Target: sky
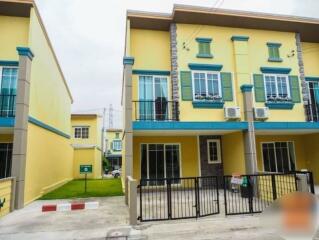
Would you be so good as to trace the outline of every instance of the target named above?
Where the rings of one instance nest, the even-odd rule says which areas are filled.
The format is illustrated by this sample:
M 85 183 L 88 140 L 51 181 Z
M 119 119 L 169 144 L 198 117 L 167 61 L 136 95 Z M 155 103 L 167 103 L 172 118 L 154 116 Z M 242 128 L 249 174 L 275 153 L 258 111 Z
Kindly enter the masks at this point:
M 114 127 L 120 127 L 121 109 L 121 90 L 125 31 L 126 9 L 171 13 L 174 4 L 182 4 L 243 10 L 311 17 L 318 17 L 319 0 L 36 0 L 43 20 L 69 86 L 74 99 L 72 112 L 94 112 L 101 113 L 102 108 L 109 108 L 112 103 Z

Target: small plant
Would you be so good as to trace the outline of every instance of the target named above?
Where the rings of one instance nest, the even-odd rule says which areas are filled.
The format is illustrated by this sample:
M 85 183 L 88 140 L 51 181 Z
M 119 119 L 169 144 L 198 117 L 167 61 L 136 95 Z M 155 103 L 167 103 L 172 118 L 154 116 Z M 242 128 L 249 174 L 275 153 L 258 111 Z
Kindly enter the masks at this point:
M 0 209 L 4 206 L 6 199 L 4 198 L 2 202 L 0 198 Z

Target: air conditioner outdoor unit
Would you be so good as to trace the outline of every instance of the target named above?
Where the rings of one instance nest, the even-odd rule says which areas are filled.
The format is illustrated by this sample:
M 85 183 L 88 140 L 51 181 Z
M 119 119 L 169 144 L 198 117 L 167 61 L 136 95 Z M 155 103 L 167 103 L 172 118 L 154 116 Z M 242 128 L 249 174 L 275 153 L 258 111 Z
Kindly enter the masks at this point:
M 254 115 L 255 119 L 267 119 L 269 116 L 269 108 L 267 107 L 256 107 L 258 108 L 254 108 Z
M 225 118 L 228 119 L 239 119 L 240 117 L 240 107 L 225 107 L 224 110 Z

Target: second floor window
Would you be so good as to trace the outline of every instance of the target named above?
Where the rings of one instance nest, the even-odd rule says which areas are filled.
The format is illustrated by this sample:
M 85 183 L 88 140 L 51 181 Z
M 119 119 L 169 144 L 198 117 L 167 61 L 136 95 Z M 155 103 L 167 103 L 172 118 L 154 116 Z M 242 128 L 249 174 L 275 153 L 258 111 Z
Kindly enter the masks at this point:
M 288 76 L 284 75 L 266 75 L 264 76 L 265 84 L 265 88 L 267 101 L 291 101 L 290 94 L 289 81 Z
M 218 101 L 222 100 L 221 87 L 220 78 L 219 73 L 209 72 L 194 72 L 193 75 L 193 79 L 194 83 L 193 84 L 194 88 L 193 97 L 194 100 L 207 100 Z
M 74 137 L 80 139 L 88 139 L 89 137 L 89 127 L 75 127 L 74 130 Z
M 116 151 L 121 151 L 122 149 L 122 142 L 119 140 L 114 140 L 112 143 L 112 149 Z

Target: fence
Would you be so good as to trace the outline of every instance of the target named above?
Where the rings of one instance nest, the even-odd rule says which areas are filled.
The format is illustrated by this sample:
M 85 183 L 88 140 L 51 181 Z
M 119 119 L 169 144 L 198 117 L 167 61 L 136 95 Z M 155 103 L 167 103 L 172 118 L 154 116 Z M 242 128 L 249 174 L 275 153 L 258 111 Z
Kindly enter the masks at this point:
M 179 121 L 179 106 L 178 102 L 174 101 L 168 101 L 164 98 L 160 98 L 154 101 L 145 100 L 133 101 L 134 107 L 134 112 L 135 114 L 134 119 L 137 121 Z
M 0 97 L 0 116 L 3 117 L 15 117 L 16 99 L 16 95 L 9 95 L 1 94 Z
M 140 212 L 139 221 L 145 221 L 168 220 L 193 218 L 211 215 L 219 213 L 219 204 L 218 181 L 216 176 L 211 177 L 201 177 L 162 179 L 141 179 L 139 187 L 139 197 L 140 203 L 139 208 Z
M 294 173 L 280 174 L 266 174 L 246 175 L 240 176 L 240 180 L 234 181 L 234 176 L 224 176 L 224 188 L 225 210 L 226 215 L 248 214 L 255 213 L 260 213 L 275 200 L 285 195 L 301 189 L 297 186 L 302 184 L 301 180 L 302 176 L 309 178 L 306 191 L 314 193 L 313 177 L 311 172 L 292 172 Z

